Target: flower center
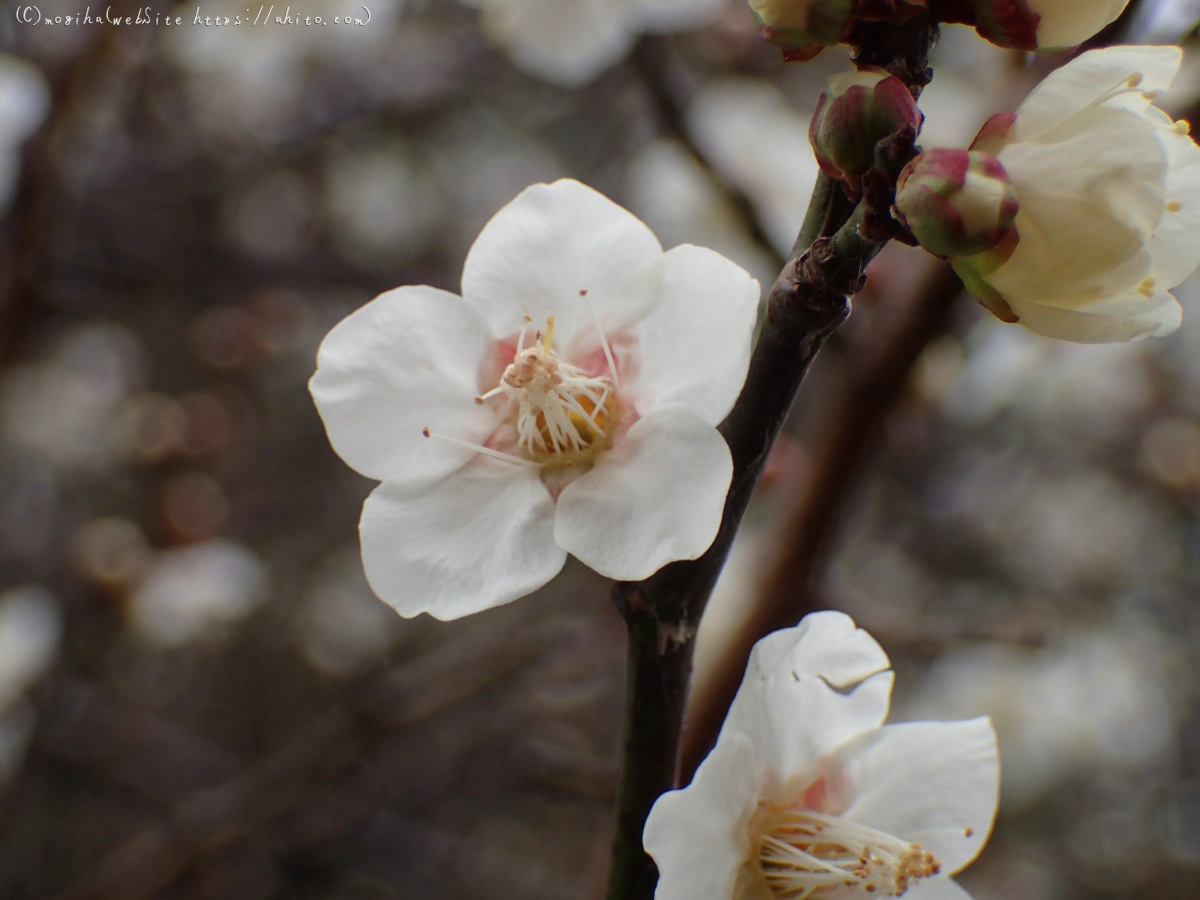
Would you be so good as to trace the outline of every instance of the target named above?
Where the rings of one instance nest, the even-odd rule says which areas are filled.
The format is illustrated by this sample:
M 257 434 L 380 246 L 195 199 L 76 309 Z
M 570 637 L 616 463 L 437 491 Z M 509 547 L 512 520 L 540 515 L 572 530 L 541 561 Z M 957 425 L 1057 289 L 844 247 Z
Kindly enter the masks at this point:
M 890 835 L 850 821 L 811 810 L 788 809 L 779 812 L 767 822 L 759 852 L 759 862 L 763 876 L 775 896 L 789 900 L 837 900 L 871 896 L 898 897 L 905 893 L 914 881 L 940 873 L 941 866 L 934 855 L 923 850 L 920 844 L 908 844 Z
M 498 386 L 477 399 L 480 404 L 496 397 L 504 397 L 515 410 L 513 422 L 517 432 L 518 447 L 523 456 L 537 463 L 569 466 L 590 460 L 600 451 L 608 448 L 619 417 L 619 404 L 613 378 L 595 376 L 560 359 L 552 349 L 554 318 L 549 317 L 545 336 L 538 333 L 532 346 L 524 347 L 525 329 L 521 334 L 514 360 L 505 370 Z

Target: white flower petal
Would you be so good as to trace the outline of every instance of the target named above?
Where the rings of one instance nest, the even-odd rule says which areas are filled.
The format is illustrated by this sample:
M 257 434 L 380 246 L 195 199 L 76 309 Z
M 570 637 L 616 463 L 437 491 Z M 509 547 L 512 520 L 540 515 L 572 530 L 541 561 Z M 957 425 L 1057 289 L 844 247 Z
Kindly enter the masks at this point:
M 1170 206 L 1159 222 L 1150 246 L 1155 261 L 1154 270 L 1158 288 L 1168 290 L 1183 282 L 1200 264 L 1200 149 L 1189 135 L 1178 133 L 1172 129 L 1160 129 L 1159 135 L 1167 151 L 1169 166 L 1166 179 L 1165 198 L 1168 204 L 1180 204 L 1178 209 Z
M 626 0 L 494 0 L 483 6 L 483 24 L 490 37 L 505 49 L 516 65 L 527 72 L 548 81 L 570 87 L 586 84 L 622 57 L 633 42 L 634 14 Z
M 1167 90 L 1174 78 L 1182 61 L 1182 54 L 1178 47 L 1118 46 L 1088 52 L 1048 75 L 1020 106 L 1012 137 L 1018 141 L 1034 139 L 1054 128 L 1073 115 L 1098 102 L 1122 87 L 1131 77 L 1142 76 L 1137 85 L 1138 91 L 1151 92 Z
M 905 895 L 906 900 L 972 900 L 971 895 L 953 880 L 948 877 L 941 876 L 921 880 L 911 885 Z
M 643 580 L 671 561 L 696 558 L 706 551 L 717 534 L 732 473 L 732 461 L 728 447 L 716 429 L 684 406 L 674 405 L 658 408 L 653 414 L 636 422 L 613 449 L 599 457 L 593 469 L 567 486 L 559 497 L 553 537 L 559 545 L 601 574 L 619 580 Z
M 797 680 L 814 674 L 836 689 L 843 690 L 859 683 L 871 676 L 890 668 L 890 661 L 881 647 L 865 630 L 858 628 L 851 617 L 841 612 L 825 611 L 809 614 L 796 626 L 774 632 L 759 640 L 752 649 L 743 685 L 779 673 L 788 672 Z
M 456 470 L 470 458 L 473 452 L 422 435 L 424 427 L 460 440 L 482 443 L 497 426 L 493 412 L 475 404 L 480 366 L 493 339 L 485 322 L 456 295 L 425 286 L 400 287 L 377 297 L 338 324 L 325 338 L 318 352 L 318 369 L 308 384 L 335 451 L 352 467 L 366 476 L 386 481 L 420 483 Z
M 683 244 L 666 253 L 662 298 L 634 328 L 641 349 L 636 384 L 630 385 L 637 408 L 644 416 L 659 405 L 683 403 L 715 427 L 728 413 L 741 390 L 748 368 L 760 292 L 759 284 L 742 269 L 714 251 Z
M 532 185 L 497 213 L 478 236 L 465 261 L 462 283 L 464 298 L 490 322 L 495 333 L 502 337 L 518 332 L 524 314 L 531 316 L 535 327 L 544 328 L 548 315 L 556 316 L 556 342 L 566 344 L 578 331 L 594 328 L 589 302 L 607 335 L 635 321 L 657 300 L 663 277 L 663 253 L 655 235 L 640 220 L 593 189 L 567 178 L 548 185 Z
M 635 5 L 640 12 L 644 30 L 651 32 L 671 32 L 694 28 L 707 24 L 719 16 L 728 6 L 727 0 L 635 0 Z
M 1075 47 L 1095 35 L 1118 18 L 1130 0 L 1028 0 L 1030 9 L 1041 17 L 1037 27 L 1037 43 L 1040 50 Z
M 724 735 L 698 769 L 691 784 L 686 789 L 669 792 L 659 797 L 647 818 L 644 833 L 644 847 L 657 863 L 660 874 L 655 900 L 725 900 L 732 897 L 739 870 L 751 853 L 748 823 L 757 806 L 762 778 L 761 769 L 749 738 L 741 734 Z
M 1125 294 L 1093 304 L 1081 309 L 1067 309 L 1039 303 L 1027 303 L 1010 299 L 1010 306 L 1024 327 L 1044 336 L 1078 343 L 1116 343 L 1169 334 L 1180 326 L 1183 311 L 1176 299 L 1168 292 L 1148 299 L 1140 294 Z
M 1118 106 L 1105 106 L 1078 114 L 1056 128 L 1044 133 L 1038 140 L 1008 145 L 998 155 L 1008 172 L 1019 200 L 1025 201 L 1032 193 L 1044 198 L 1071 196 L 1084 196 L 1105 216 L 1131 224 L 1148 238 L 1161 216 L 1168 162 L 1167 153 L 1159 136 L 1160 128 L 1146 116 L 1152 108 L 1137 112 Z
M 887 717 L 894 678 L 892 671 L 882 672 L 867 678 L 848 691 L 835 689 L 819 677 L 806 677 L 799 680 L 786 670 L 751 683 L 743 683 L 731 707 L 720 735 L 736 732 L 749 735 L 767 769 L 791 790 L 807 787 L 807 782 L 819 776 L 821 759 L 856 736 L 878 728 Z
M 49 88 L 40 70 L 30 62 L 14 55 L 0 54 L 0 151 L 16 147 L 34 132 L 44 119 L 51 106 L 51 96 Z
M 402 615 L 412 617 L 424 611 L 442 620 L 458 618 L 523 597 L 552 579 L 563 566 L 567 554 L 553 542 L 554 504 L 534 469 L 478 456 L 471 464 L 446 477 L 411 486 L 381 484 L 365 501 L 360 527 L 365 573 L 374 591 Z
M 833 766 L 845 774 L 854 797 L 844 817 L 922 846 L 940 859 L 945 874 L 953 874 L 968 865 L 981 851 L 991 831 L 997 807 L 1000 773 L 996 737 L 989 718 L 982 718 L 960 722 L 920 722 L 888 726 L 862 736 L 838 750 Z

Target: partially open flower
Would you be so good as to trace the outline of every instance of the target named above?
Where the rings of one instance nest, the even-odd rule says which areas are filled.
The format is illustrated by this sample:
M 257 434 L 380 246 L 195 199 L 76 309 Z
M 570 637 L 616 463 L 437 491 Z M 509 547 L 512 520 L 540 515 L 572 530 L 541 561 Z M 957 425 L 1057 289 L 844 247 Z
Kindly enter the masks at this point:
M 995 157 L 981 151 L 935 149 L 920 154 L 904 169 L 898 179 L 895 207 L 903 223 L 926 250 L 944 257 L 975 255 L 998 247 L 1010 234 L 1019 207 L 1008 175 Z
M 785 57 L 794 60 L 804 60 L 814 58 L 823 47 L 837 44 L 847 35 L 853 23 L 853 10 L 857 0 L 750 0 L 751 9 L 762 26 L 762 34 L 764 38 L 785 49 Z
M 903 22 L 919 11 L 928 8 L 928 0 L 750 0 L 751 9 L 762 26 L 762 37 L 783 48 L 785 60 L 804 61 L 814 58 L 824 47 L 835 45 L 850 37 L 856 20 Z
M 797 627 L 772 634 L 755 645 L 745 677 L 715 747 L 686 788 L 660 796 L 647 821 L 643 842 L 661 872 L 655 900 L 845 900 L 906 895 L 936 900 L 968 897 L 948 876 L 967 866 L 981 851 L 990 833 L 998 802 L 999 770 L 995 734 L 987 718 L 958 722 L 920 722 L 885 726 L 893 680 L 887 657 L 877 643 L 842 613 L 808 615 Z
M 1096 34 L 1118 18 L 1130 0 L 966 0 L 948 5 L 961 7 L 964 15 L 958 18 L 951 17 L 946 21 L 964 21 L 975 24 L 979 34 L 999 46 L 1030 51 L 1060 50 L 1077 46 Z
M 821 94 L 810 127 L 810 140 L 820 167 L 832 177 L 843 181 L 853 194 L 859 191 L 860 177 L 874 164 L 876 144 L 909 124 L 918 132 L 924 119 L 912 95 L 902 81 L 879 67 L 866 67 L 829 78 L 828 90 Z
M 632 215 L 578 182 L 565 180 L 528 188 L 493 218 L 474 243 L 463 270 L 462 297 L 426 286 L 401 287 L 380 296 L 345 319 L 324 339 L 310 387 L 335 449 L 355 470 L 383 482 L 366 501 L 360 526 L 366 574 L 375 592 L 406 616 L 427 611 L 440 618 L 455 618 L 515 599 L 545 584 L 560 570 L 569 551 L 606 577 L 641 580 L 671 561 L 695 558 L 706 550 L 716 535 L 733 469 L 729 450 L 715 427 L 731 409 L 746 376 L 759 294 L 758 284 L 740 268 L 712 251 L 684 244 L 664 254 L 652 232 Z
M 970 291 L 999 317 L 1051 337 L 1080 342 L 1116 342 L 1169 333 L 1180 325 L 1181 308 L 1169 291 L 1189 276 L 1200 262 L 1200 150 L 1189 136 L 1187 123 L 1173 121 L 1151 103 L 1172 81 L 1182 60 L 1179 48 L 1122 46 L 1088 52 L 1048 76 L 1014 114 L 996 116 L 985 125 L 971 148 L 995 155 L 1009 175 L 1020 208 L 1014 223 L 1020 242 L 952 261 Z

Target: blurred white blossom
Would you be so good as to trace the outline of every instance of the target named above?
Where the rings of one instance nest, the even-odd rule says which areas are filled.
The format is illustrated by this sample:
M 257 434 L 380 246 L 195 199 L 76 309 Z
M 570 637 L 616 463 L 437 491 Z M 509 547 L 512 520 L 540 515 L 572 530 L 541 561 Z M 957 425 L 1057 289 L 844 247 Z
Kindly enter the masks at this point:
M 451 619 L 514 600 L 547 583 L 563 566 L 568 552 L 607 577 L 638 580 L 674 560 L 695 558 L 707 549 L 716 534 L 733 469 L 728 447 L 715 428 L 733 406 L 747 371 L 760 287 L 742 269 L 710 250 L 683 244 L 664 254 L 652 232 L 631 214 L 579 182 L 565 180 L 526 189 L 487 224 L 467 256 L 459 296 L 424 286 L 405 286 L 383 294 L 334 327 L 321 346 L 310 388 L 335 450 L 356 470 L 383 482 L 366 501 L 360 527 L 367 578 L 378 594 L 407 616 L 425 612 Z
M 135 629 L 150 641 L 163 647 L 172 647 L 190 642 L 217 626 L 238 620 L 252 612 L 266 599 L 268 576 L 266 566 L 254 553 L 241 545 L 225 539 L 215 539 L 201 544 L 160 552 L 152 563 L 143 581 L 130 599 L 130 613 Z
M 386 49 L 404 0 L 376 0 L 370 3 L 370 22 L 359 26 L 354 20 L 367 21 L 362 3 L 357 0 L 293 0 L 255 22 L 259 7 L 248 8 L 237 0 L 225 0 L 199 6 L 201 21 L 207 16 L 229 17 L 230 27 L 193 26 L 196 6 L 179 10 L 186 20 L 181 27 L 164 29 L 164 49 L 189 76 L 188 95 L 204 126 L 216 132 L 227 132 L 232 128 L 246 129 L 260 139 L 276 138 L 306 101 L 309 63 L 337 63 L 349 66 L 369 66 Z M 320 26 L 311 20 L 319 15 Z
M 1135 426 L 1135 417 L 1150 406 L 1155 391 L 1147 365 L 1147 350 L 1141 345 L 1082 346 L 1062 344 L 1019 329 L 1007 328 L 989 317 L 980 321 L 967 337 L 965 360 L 939 399 L 943 409 L 955 422 L 971 425 L 981 423 L 1004 411 L 1012 411 L 1037 426 L 1052 426 L 1061 434 L 1072 434 L 1088 440 L 1117 438 Z
M 0 433 L 6 441 L 33 452 L 63 468 L 102 469 L 114 463 L 124 448 L 115 417 L 116 410 L 140 379 L 141 348 L 132 334 L 123 328 L 107 325 L 91 325 L 74 329 L 56 343 L 43 361 L 11 367 L 0 381 Z
M 48 590 L 40 586 L 28 585 L 10 589 L 0 594 L 0 783 L 10 779 L 19 767 L 36 722 L 36 714 L 32 704 L 25 697 L 25 693 L 46 673 L 57 654 L 62 625 L 58 602 Z
M 778 268 L 767 252 L 750 238 L 738 212 L 714 182 L 710 174 L 677 142 L 665 139 L 651 143 L 641 150 L 631 163 L 627 175 L 630 198 L 630 210 L 650 226 L 665 247 L 688 243 L 711 248 L 742 266 L 764 285 L 773 284 Z
M 1003 794 L 1005 804 L 1017 807 L 1034 801 L 1062 781 L 1100 766 L 1119 766 L 1141 771 L 1170 754 L 1175 732 L 1172 700 L 1161 665 L 1172 654 L 1169 645 L 1145 623 L 1127 622 L 1120 626 L 1070 633 L 1046 647 L 1036 650 L 997 645 L 969 646 L 951 651 L 931 668 L 921 689 L 902 710 L 903 718 L 939 718 L 989 714 L 995 725 L 1005 766 Z
M 370 661 L 381 658 L 396 640 L 404 622 L 376 599 L 364 577 L 360 556 L 356 548 L 349 552 L 335 554 L 323 564 L 306 595 L 305 610 L 300 622 L 300 640 L 307 659 L 320 670 L 338 675 L 351 674 Z
M 624 56 L 640 33 L 674 32 L 695 28 L 714 20 L 727 5 L 727 0 L 461 0 L 466 4 L 480 9 L 483 28 L 492 40 L 503 49 L 518 67 L 539 78 L 567 86 L 578 86 L 590 81 Z
M 40 71 L 30 63 L 10 55 L 0 54 L 0 213 L 7 207 L 13 198 L 19 169 L 19 146 L 40 126 L 50 107 L 50 91 Z
M 402 148 L 379 147 L 358 151 L 343 148 L 331 156 L 326 175 L 326 204 L 334 226 L 334 238 L 342 255 L 353 262 L 366 265 L 395 267 L 413 259 L 435 241 L 443 212 L 435 181 L 431 174 L 408 160 Z
M 60 613 L 54 597 L 44 588 L 33 586 L 12 588 L 0 595 L 0 710 L 7 710 L 44 674 L 53 660 L 57 649 L 61 627 Z
M 696 141 L 717 170 L 750 199 L 770 240 L 779 254 L 789 254 L 804 218 L 819 169 L 808 138 L 810 112 L 796 111 L 778 89 L 764 82 L 745 78 L 718 78 L 703 86 L 694 99 L 687 118 Z
M 661 795 L 647 819 L 644 844 L 661 871 L 655 900 L 771 900 L 775 898 L 900 896 L 911 890 L 914 897 L 967 898 L 949 878 L 975 859 L 989 837 L 998 802 L 999 770 L 995 735 L 987 719 L 885 725 L 894 677 L 882 648 L 843 613 L 810 614 L 797 626 L 759 640 L 716 745 L 687 788 Z

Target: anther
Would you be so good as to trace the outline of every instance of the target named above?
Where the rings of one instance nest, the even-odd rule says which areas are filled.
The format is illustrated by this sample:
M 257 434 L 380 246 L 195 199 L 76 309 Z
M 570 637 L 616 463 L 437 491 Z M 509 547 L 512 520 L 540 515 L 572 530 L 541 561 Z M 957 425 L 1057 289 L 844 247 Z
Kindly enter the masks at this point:
M 1182 136 L 1190 135 L 1191 128 L 1190 124 L 1187 120 L 1181 119 L 1174 122 L 1174 129 L 1176 133 Z
M 1144 79 L 1143 73 L 1135 73 L 1126 80 L 1125 85 L 1129 88 L 1135 88 L 1139 86 Z
M 1177 213 L 1183 209 L 1183 204 L 1179 201 L 1171 201 L 1166 204 L 1166 211 L 1172 213 Z

